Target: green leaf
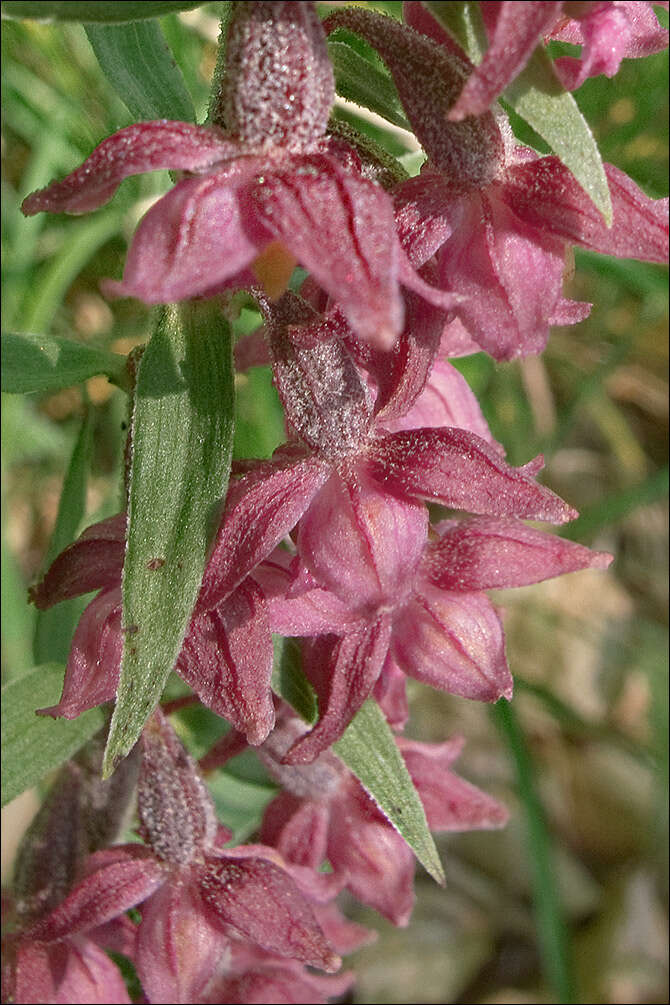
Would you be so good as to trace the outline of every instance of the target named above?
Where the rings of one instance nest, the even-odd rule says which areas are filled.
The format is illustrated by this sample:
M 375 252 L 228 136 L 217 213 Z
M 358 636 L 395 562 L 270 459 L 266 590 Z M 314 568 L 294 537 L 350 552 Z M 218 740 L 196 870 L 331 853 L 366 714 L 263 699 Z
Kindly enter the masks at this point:
M 554 152 L 573 175 L 592 200 L 609 227 L 612 223 L 613 213 L 608 184 L 599 150 L 589 126 L 572 95 L 564 89 L 555 73 L 551 59 L 542 47 L 537 48 L 525 68 L 504 92 L 503 97 L 526 122 L 549 143 Z
M 370 109 L 395 125 L 411 131 L 411 126 L 406 118 L 393 81 L 387 73 L 357 53 L 348 45 L 342 42 L 329 40 L 328 48 L 334 71 L 337 91 L 342 97 L 359 105 Z
M 272 678 L 272 689 L 293 707 L 303 719 L 311 725 L 317 720 L 317 703 L 314 690 L 302 671 L 299 640 L 273 635 L 274 653 L 274 664 Z
M 63 679 L 63 666 L 56 664 L 47 664 L 33 668 L 2 688 L 2 706 L 1 713 L 2 735 L 1 740 L 3 765 L 2 780 L 2 806 L 10 801 L 68 759 L 92 736 L 104 726 L 107 713 L 100 707 L 87 711 L 72 721 L 35 715 L 36 709 L 53 705 L 59 700 Z
M 90 43 L 105 74 L 127 107 L 134 120 L 151 120 L 163 118 L 195 122 L 195 109 L 181 72 L 175 61 L 158 21 L 138 21 L 130 24 L 118 25 L 88 25 L 85 30 Z
M 114 383 L 122 387 L 127 384 L 124 356 L 78 343 L 65 338 L 28 334 L 3 333 L 1 341 L 2 376 L 2 391 L 10 393 L 20 393 L 54 391 L 82 382 L 95 375 L 104 374 Z
M 129 479 L 128 542 L 122 582 L 124 649 L 116 705 L 105 755 L 104 772 L 110 774 L 117 760 L 130 751 L 158 700 L 181 647 L 200 587 L 208 549 L 217 527 L 229 472 L 233 432 L 233 371 L 230 329 L 216 300 L 185 303 L 165 308 L 156 331 L 144 353 L 139 366 L 132 427 L 132 450 Z
M 207 784 L 215 804 L 218 818 L 232 831 L 232 844 L 239 844 L 245 841 L 260 828 L 264 811 L 268 804 L 277 794 L 277 788 L 271 784 L 261 785 L 238 778 L 225 771 L 219 771 L 207 778 Z
M 374 700 L 369 699 L 358 712 L 340 740 L 334 744 L 334 750 L 358 779 L 383 813 L 412 849 L 417 858 L 432 877 L 440 884 L 445 884 L 444 872 L 426 818 L 423 806 L 383 713 Z
M 93 422 L 90 410 L 85 417 L 77 439 L 63 484 L 56 521 L 44 564 L 46 568 L 60 552 L 75 539 L 86 510 L 86 494 L 93 443 Z M 53 608 L 37 612 L 34 646 L 34 656 L 37 663 L 67 660 L 72 635 L 81 610 L 81 598 L 74 598 Z
M 571 94 L 565 90 L 555 72 L 552 61 L 544 48 L 540 44 L 524 69 L 503 93 L 502 97 L 550 146 L 556 155 L 571 172 L 602 214 L 608 227 L 612 222 L 613 214 L 609 190 L 599 150 L 588 124 Z M 441 2 L 426 2 L 425 6 L 464 49 L 474 64 L 480 63 L 486 50 L 486 36 L 478 5 L 473 3 Z
M 148 19 L 183 10 L 189 10 L 202 5 L 202 0 L 133 0 L 121 0 L 121 2 L 100 2 L 100 0 L 51 0 L 3 0 L 1 7 L 3 16 L 19 19 L 28 18 L 32 19 L 105 23 L 109 24 Z

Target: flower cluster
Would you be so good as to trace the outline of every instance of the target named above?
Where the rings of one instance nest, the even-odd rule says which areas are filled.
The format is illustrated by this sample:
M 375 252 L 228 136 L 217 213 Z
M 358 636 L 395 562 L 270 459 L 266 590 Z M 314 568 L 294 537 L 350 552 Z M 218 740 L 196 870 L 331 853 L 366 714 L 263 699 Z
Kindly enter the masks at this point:
M 149 719 L 139 743 L 138 842 L 87 848 L 56 891 L 20 920 L 10 946 L 9 994 L 14 1001 L 129 1001 L 119 975 L 99 946 L 115 949 L 133 962 L 147 1002 L 318 1002 L 346 992 L 352 975 L 333 976 L 345 954 L 371 937 L 340 914 L 334 900 L 343 888 L 400 926 L 408 923 L 413 903 L 413 852 L 333 747 L 369 698 L 379 702 L 432 830 L 502 827 L 507 811 L 451 770 L 464 741 L 457 737 L 432 745 L 405 739 L 407 677 L 461 698 L 489 702 L 513 696 L 501 619 L 486 590 L 526 585 L 584 568 L 606 568 L 612 558 L 525 523 L 563 524 L 577 513 L 539 481 L 542 457 L 513 468 L 491 433 L 472 390 L 448 358 L 482 350 L 501 360 L 543 350 L 551 324 L 573 324 L 587 316 L 590 306 L 563 298 L 565 255 L 574 244 L 610 255 L 664 261 L 668 252 L 667 200 L 652 201 L 617 168 L 606 166 L 614 213 L 610 228 L 562 161 L 518 144 L 495 98 L 527 62 L 541 37 L 583 41 L 582 60 L 557 61 L 568 88 L 594 73 L 614 73 L 622 57 L 657 51 L 666 42 L 646 4 L 481 4 L 490 47 L 477 69 L 422 4 L 406 4 L 404 23 L 360 7 L 335 9 L 322 23 L 311 3 L 234 3 L 226 38 L 226 62 L 210 126 L 164 121 L 137 123 L 106 139 L 72 175 L 26 197 L 23 212 L 89 212 L 107 201 L 127 176 L 164 167 L 180 174 L 175 186 L 146 213 L 132 241 L 121 282 L 107 281 L 106 292 L 161 304 L 246 290 L 262 315 L 262 327 L 235 347 L 239 364 L 269 362 L 285 415 L 287 441 L 268 459 L 237 464 L 175 670 L 202 704 L 231 723 L 231 733 L 196 766 L 160 709 Z M 71 718 L 116 696 L 124 643 L 122 588 L 127 516 L 123 513 L 90 527 L 57 557 L 30 597 L 40 609 L 95 590 L 74 634 L 61 701 L 41 713 Z M 427 159 L 418 177 L 393 180 L 371 148 L 336 129 L 329 118 L 336 93 L 326 36 L 343 28 L 373 46 L 387 68 Z M 230 832 L 219 824 L 204 776 L 250 745 L 279 788 L 263 819 L 259 843 L 229 848 Z M 316 697 L 319 718 L 309 725 L 272 692 L 273 635 L 300 640 L 302 670 Z M 43 812 L 61 847 L 68 820 L 50 804 Z M 297 291 L 286 287 L 297 263 L 308 275 Z

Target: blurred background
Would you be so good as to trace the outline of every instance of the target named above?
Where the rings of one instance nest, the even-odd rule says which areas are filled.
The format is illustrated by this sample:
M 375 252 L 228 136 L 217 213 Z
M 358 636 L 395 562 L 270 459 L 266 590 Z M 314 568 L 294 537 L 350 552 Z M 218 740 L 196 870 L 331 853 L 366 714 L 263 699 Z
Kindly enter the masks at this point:
M 503 1003 L 586 1002 L 662 1003 L 668 1000 L 667 427 L 667 269 L 577 252 L 568 294 L 595 304 L 590 318 L 576 327 L 554 330 L 544 356 L 501 365 L 479 355 L 458 361 L 513 465 L 545 453 L 545 482 L 582 513 L 563 534 L 616 556 L 609 572 L 585 571 L 495 597 L 505 614 L 508 657 L 517 684 L 513 705 L 491 709 L 420 687 L 413 687 L 409 735 L 435 743 L 457 732 L 468 739 L 458 770 L 509 806 L 512 821 L 502 832 L 437 837 L 448 879 L 445 891 L 417 872 L 417 904 L 410 928 L 399 930 L 351 902 L 353 916 L 381 932 L 379 940 L 347 961 L 359 976 L 349 1002 Z M 128 239 L 151 200 L 170 186 L 167 172 L 127 180 L 109 206 L 82 218 L 40 215 L 26 220 L 18 210 L 23 196 L 77 166 L 100 140 L 132 119 L 107 83 L 81 26 L 4 21 L 2 34 L 3 114 L 2 166 L 3 330 L 60 335 L 124 353 L 149 338 L 151 311 L 134 301 L 107 302 L 98 290 L 100 278 L 120 276 Z M 2 395 L 2 682 L 46 659 L 64 660 L 83 601 L 73 601 L 39 618 L 26 602 L 26 589 L 44 567 L 70 457 L 84 438 L 92 447 L 82 527 L 120 509 L 126 399 L 102 377 L 52 395 Z M 624 63 L 615 80 L 590 79 L 576 96 L 606 159 L 626 171 L 651 197 L 667 196 L 668 53 Z M 216 53 L 216 7 L 208 6 L 160 20 L 203 122 Z M 237 456 L 267 456 L 283 437 L 280 412 L 265 370 L 238 379 Z M 366 129 L 415 170 L 419 160 L 412 137 L 350 108 L 338 112 Z M 39 792 L 27 792 L 3 811 L 3 881 L 10 879 L 13 844 L 38 804 Z M 244 311 L 240 326 L 254 326 L 254 315 Z M 399 4 L 372 4 L 397 14 Z

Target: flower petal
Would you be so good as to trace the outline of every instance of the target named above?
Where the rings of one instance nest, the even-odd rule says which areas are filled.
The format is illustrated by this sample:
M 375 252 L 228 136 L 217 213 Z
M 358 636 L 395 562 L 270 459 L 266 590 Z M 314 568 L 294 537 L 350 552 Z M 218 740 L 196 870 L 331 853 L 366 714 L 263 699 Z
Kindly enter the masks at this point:
M 506 465 L 494 448 L 475 434 L 462 429 L 451 428 L 399 431 L 371 444 L 368 453 L 369 471 L 387 491 L 433 500 L 449 507 L 486 515 L 507 516 L 561 523 L 574 519 L 577 513 L 557 496 L 534 480 L 535 468 L 514 468 Z
M 28 216 L 42 211 L 78 213 L 85 213 L 102 205 L 109 200 L 122 180 L 131 175 L 159 169 L 206 171 L 214 165 L 239 153 L 238 149 L 217 128 L 203 127 L 175 121 L 160 120 L 131 125 L 110 136 L 99 145 L 81 166 L 60 182 L 55 182 L 43 189 L 33 193 L 24 200 L 21 210 Z
M 470 593 L 466 594 L 449 593 L 426 585 L 421 593 L 395 618 L 390 650 L 399 667 L 408 675 L 435 688 L 471 699 L 493 702 L 502 697 L 511 698 L 513 684 L 504 653 L 504 638 L 500 621 L 485 594 Z
M 595 552 L 581 545 L 529 527 L 516 521 L 478 518 L 450 523 L 437 542 L 429 546 L 424 560 L 423 569 L 431 583 L 443 589 L 473 591 L 526 585 L 584 568 L 607 568 L 613 556 L 600 552 Z
M 42 580 L 30 589 L 30 598 L 40 610 L 44 610 L 64 600 L 99 589 L 108 589 L 120 583 L 125 550 L 126 514 L 121 513 L 89 527 L 70 545 L 62 551 L 52 563 Z
M 250 744 L 257 745 L 265 739 L 274 725 L 274 709 L 270 685 L 273 659 L 273 652 L 269 621 L 262 590 L 248 577 L 235 591 L 215 608 L 195 616 L 191 623 L 175 669 L 208 708 L 229 721 L 234 728 L 245 734 Z

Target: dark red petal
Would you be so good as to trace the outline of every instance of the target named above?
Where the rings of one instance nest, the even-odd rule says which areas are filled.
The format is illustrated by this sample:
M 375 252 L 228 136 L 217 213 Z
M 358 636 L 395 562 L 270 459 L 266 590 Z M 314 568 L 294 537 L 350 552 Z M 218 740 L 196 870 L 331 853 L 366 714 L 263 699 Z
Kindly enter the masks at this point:
M 234 728 L 245 735 L 249 743 L 257 745 L 265 739 L 274 725 L 274 709 L 270 685 L 273 660 L 273 651 L 269 620 L 262 590 L 248 577 L 235 591 L 215 608 L 197 615 L 191 623 L 176 666 L 176 671 L 196 693 L 204 705 L 229 721 Z
M 219 130 L 178 122 L 161 120 L 130 125 L 104 140 L 80 167 L 60 182 L 54 182 L 46 188 L 33 193 L 24 200 L 21 210 L 28 216 L 42 211 L 82 213 L 95 209 L 109 200 L 122 180 L 131 175 L 160 169 L 204 171 L 221 161 L 235 156 L 239 151 Z
M 578 514 L 550 490 L 536 483 L 532 474 L 523 468 L 514 468 L 506 465 L 495 448 L 475 434 L 460 428 L 411 430 L 394 433 L 372 444 L 368 450 L 369 471 L 387 490 L 439 502 L 448 507 L 492 516 L 512 516 L 563 524 Z
M 40 610 L 44 610 L 64 600 L 102 588 L 111 588 L 120 583 L 125 551 L 126 514 L 121 513 L 89 527 L 53 561 L 43 579 L 30 590 L 30 598 Z
M 266 858 L 228 856 L 224 853 L 220 859 L 210 857 L 201 871 L 200 893 L 207 907 L 210 922 L 225 926 L 230 926 L 245 938 L 270 951 L 331 972 L 338 969 L 340 962 L 325 938 L 316 920 L 312 907 L 290 875 L 278 865 Z
M 423 568 L 430 581 L 436 586 L 450 590 L 476 591 L 495 588 L 523 586 L 577 570 L 591 567 L 606 568 L 612 560 L 612 556 L 601 552 L 594 552 L 583 546 L 511 520 L 473 519 L 454 523 L 443 533 L 439 541 L 429 547 L 424 560 Z
M 320 717 L 316 726 L 292 746 L 283 761 L 288 764 L 303 764 L 311 762 L 339 738 L 371 692 L 384 664 L 391 632 L 390 618 L 382 616 L 369 627 L 340 638 L 328 636 L 315 639 L 305 649 L 304 671 L 314 686 L 318 697 Z
M 650 199 L 624 172 L 611 165 L 605 165 L 614 213 L 612 228 L 608 228 L 598 210 L 567 168 L 555 157 L 548 156 L 508 168 L 500 195 L 522 220 L 538 228 L 543 228 L 569 242 L 606 254 L 649 261 L 664 262 L 668 260 L 668 199 Z
M 197 608 L 198 612 L 216 607 L 223 598 L 232 592 L 253 568 L 266 558 L 286 534 L 290 532 L 330 474 L 330 467 L 315 458 L 302 458 L 298 461 L 264 465 L 261 470 L 247 474 L 231 487 L 225 514 L 218 532 L 213 552 L 206 569 Z

